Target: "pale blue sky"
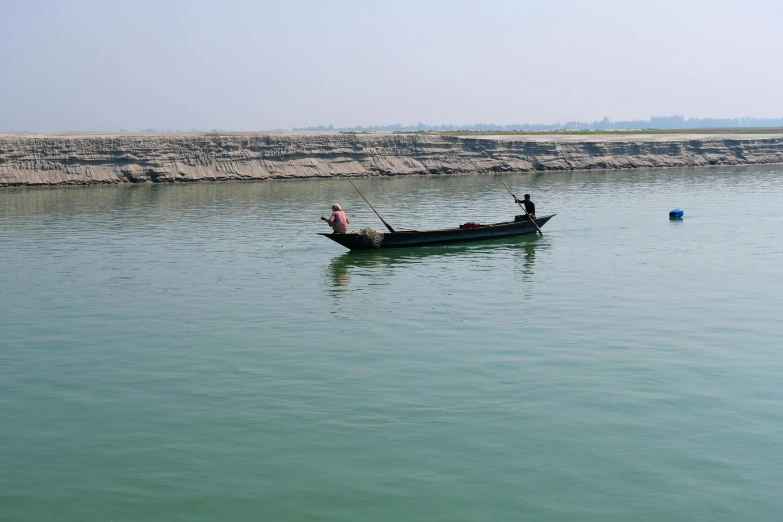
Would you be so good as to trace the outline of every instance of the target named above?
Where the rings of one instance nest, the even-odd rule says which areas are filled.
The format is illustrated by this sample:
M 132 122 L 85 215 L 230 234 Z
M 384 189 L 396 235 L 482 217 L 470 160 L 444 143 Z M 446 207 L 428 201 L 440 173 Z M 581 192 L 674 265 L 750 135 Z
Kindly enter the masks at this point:
M 165 129 L 263 130 L 325 124 L 335 126 L 426 123 L 437 124 L 593 121 L 607 116 L 614 120 L 676 114 L 697 117 L 783 117 L 783 33 L 783 2 L 777 1 L 512 1 L 263 1 L 0 1 L 0 131 L 63 131 Z

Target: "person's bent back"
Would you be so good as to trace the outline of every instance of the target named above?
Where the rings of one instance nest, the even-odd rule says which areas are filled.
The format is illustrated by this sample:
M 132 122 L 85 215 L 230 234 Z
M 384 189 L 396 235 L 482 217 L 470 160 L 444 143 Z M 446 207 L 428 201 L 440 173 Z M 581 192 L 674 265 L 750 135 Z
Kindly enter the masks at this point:
M 320 218 L 328 223 L 332 228 L 335 233 L 343 234 L 347 233 L 347 229 L 350 221 L 346 214 L 339 204 L 333 204 L 332 207 L 333 212 L 329 218 Z

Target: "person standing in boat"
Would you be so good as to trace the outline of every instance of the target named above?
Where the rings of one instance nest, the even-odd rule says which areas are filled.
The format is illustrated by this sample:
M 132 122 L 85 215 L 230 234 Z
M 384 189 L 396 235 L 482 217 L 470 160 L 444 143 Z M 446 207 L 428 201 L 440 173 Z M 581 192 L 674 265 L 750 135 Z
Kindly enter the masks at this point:
M 339 204 L 332 204 L 332 210 L 333 212 L 329 218 L 321 217 L 321 219 L 331 226 L 334 232 L 339 234 L 343 234 L 347 233 L 347 229 L 350 221 L 345 213 Z
M 524 200 L 520 201 L 516 196 L 512 194 L 516 203 L 520 203 L 524 204 L 526 212 L 531 218 L 535 219 L 535 204 L 531 201 L 529 193 L 524 195 Z

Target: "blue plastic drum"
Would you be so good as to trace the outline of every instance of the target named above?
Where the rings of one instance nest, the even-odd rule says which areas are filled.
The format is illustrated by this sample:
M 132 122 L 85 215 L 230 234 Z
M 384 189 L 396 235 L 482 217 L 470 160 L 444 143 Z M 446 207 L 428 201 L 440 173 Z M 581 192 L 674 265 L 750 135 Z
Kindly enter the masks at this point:
M 669 213 L 669 217 L 672 218 L 682 218 L 684 214 L 684 210 L 680 208 L 674 208 L 676 209 L 672 209 Z

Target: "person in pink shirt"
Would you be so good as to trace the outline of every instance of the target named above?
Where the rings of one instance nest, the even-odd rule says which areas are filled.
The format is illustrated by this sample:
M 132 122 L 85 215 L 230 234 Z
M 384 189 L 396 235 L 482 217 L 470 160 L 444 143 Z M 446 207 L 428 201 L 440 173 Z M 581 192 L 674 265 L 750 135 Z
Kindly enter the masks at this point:
M 347 229 L 350 221 L 345 213 L 339 204 L 333 204 L 332 207 L 333 212 L 329 218 L 322 217 L 320 218 L 328 223 L 333 229 L 335 233 L 343 234 L 347 233 Z

